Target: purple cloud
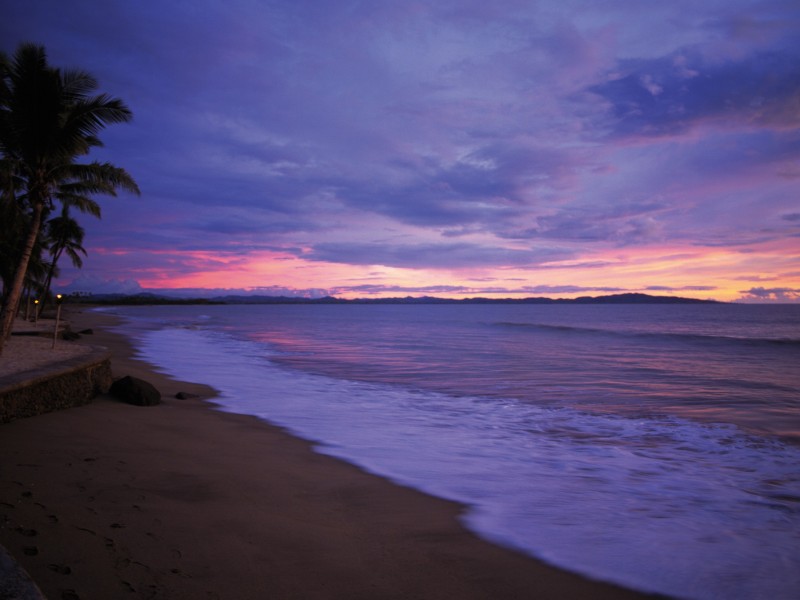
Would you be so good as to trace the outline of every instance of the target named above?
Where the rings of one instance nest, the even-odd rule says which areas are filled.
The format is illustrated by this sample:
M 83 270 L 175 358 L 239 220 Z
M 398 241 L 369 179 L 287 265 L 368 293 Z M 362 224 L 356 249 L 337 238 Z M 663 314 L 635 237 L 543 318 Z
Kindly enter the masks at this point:
M 363 267 L 374 263 L 411 269 L 509 268 L 548 271 L 554 261 L 571 261 L 560 268 L 606 270 L 615 288 L 613 251 L 645 254 L 654 248 L 753 250 L 786 243 L 798 234 L 797 191 L 800 166 L 800 23 L 793 2 L 738 0 L 660 3 L 620 0 L 605 2 L 441 1 L 360 3 L 197 1 L 192 4 L 39 0 L 7 4 L 0 25 L 2 49 L 8 52 L 25 39 L 45 44 L 55 65 L 83 67 L 97 76 L 103 89 L 126 100 L 135 114 L 132 125 L 109 128 L 96 158 L 124 165 L 138 181 L 144 196 L 105 201 L 103 222 L 84 221 L 91 255 L 86 267 L 109 279 L 139 277 L 141 272 L 190 273 L 203 267 L 162 250 L 205 253 L 209 261 L 276 251 L 305 260 Z
M 613 80 L 588 88 L 609 102 L 613 118 L 612 131 L 617 136 L 663 136 L 684 134 L 694 127 L 711 123 L 718 127 L 748 127 L 774 129 L 780 131 L 796 129 L 800 124 L 800 115 L 796 107 L 800 92 L 800 53 L 766 52 L 720 63 L 711 63 L 696 53 L 681 53 L 656 59 L 621 62 Z
M 800 297 L 800 288 L 785 288 L 781 287 L 771 288 L 756 287 L 740 291 L 742 295 L 741 301 L 746 301 L 765 302 L 796 302 Z
M 308 260 L 350 264 L 375 265 L 410 268 L 454 269 L 468 267 L 494 267 L 511 265 L 515 266 L 526 267 L 556 260 L 564 260 L 571 257 L 570 253 L 556 248 L 536 250 L 518 250 L 501 247 L 493 247 L 464 243 L 417 244 L 395 244 L 383 242 L 355 243 L 329 243 L 317 244 L 307 253 L 302 256 Z

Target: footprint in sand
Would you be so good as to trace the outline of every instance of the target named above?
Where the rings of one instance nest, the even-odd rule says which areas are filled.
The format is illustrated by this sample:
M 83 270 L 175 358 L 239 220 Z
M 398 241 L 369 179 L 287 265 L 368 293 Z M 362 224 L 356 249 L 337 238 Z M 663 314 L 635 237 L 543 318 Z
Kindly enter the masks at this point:
M 23 554 L 27 556 L 37 556 L 39 552 L 38 547 L 34 546 L 27 546 L 23 547 Z
M 26 537 L 34 537 L 38 534 L 37 530 L 28 528 L 24 528 L 20 526 L 14 528 L 16 532 Z
M 70 566 L 59 564 L 51 564 L 47 566 L 50 570 L 63 575 L 68 575 L 72 573 Z
M 60 590 L 61 596 L 61 600 L 80 600 L 79 595 L 72 589 L 68 589 L 66 590 Z
M 126 588 L 129 592 L 134 593 L 136 592 L 135 588 L 128 582 L 123 580 L 121 582 Z

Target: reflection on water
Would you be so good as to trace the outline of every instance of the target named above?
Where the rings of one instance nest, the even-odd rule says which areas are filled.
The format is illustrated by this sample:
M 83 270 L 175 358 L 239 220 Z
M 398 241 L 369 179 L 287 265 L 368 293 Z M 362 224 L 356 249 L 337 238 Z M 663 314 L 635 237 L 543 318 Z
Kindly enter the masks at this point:
M 334 377 L 400 384 L 454 394 L 474 394 L 498 398 L 509 397 L 542 405 L 567 405 L 595 411 L 670 414 L 711 422 L 731 422 L 754 432 L 779 435 L 800 441 L 800 326 L 797 307 L 778 307 L 779 319 L 772 307 L 723 305 L 666 307 L 643 306 L 616 307 L 446 306 L 414 307 L 402 306 L 372 307 L 335 306 L 315 314 L 306 307 L 285 307 L 281 319 L 263 318 L 247 335 L 281 350 L 281 364 Z

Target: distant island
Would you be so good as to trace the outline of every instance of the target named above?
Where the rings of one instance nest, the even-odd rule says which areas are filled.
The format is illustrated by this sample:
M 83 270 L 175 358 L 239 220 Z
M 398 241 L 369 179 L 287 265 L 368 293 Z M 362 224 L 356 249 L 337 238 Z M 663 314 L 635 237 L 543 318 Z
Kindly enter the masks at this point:
M 163 304 L 178 305 L 213 304 L 317 304 L 325 305 L 338 304 L 574 304 L 717 304 L 719 301 L 667 296 L 657 296 L 639 293 L 627 293 L 598 296 L 585 296 L 572 299 L 539 297 L 518 298 L 494 298 L 477 297 L 461 299 L 441 298 L 431 296 L 376 298 L 343 299 L 330 296 L 315 298 L 280 296 L 262 296 L 228 295 L 209 298 L 178 298 L 150 293 L 141 293 L 136 295 L 113 294 L 83 294 L 67 296 L 69 301 L 90 304 L 119 305 L 159 305 Z

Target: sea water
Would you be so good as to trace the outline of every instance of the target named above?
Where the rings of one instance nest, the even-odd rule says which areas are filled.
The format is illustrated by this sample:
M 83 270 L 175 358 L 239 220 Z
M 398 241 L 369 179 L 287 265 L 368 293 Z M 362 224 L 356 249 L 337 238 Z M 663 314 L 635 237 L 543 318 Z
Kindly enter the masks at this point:
M 364 305 L 129 306 L 110 310 L 126 318 L 123 331 L 132 336 L 141 356 L 177 378 L 207 383 L 219 390 L 222 410 L 255 415 L 316 443 L 316 449 L 403 484 L 468 506 L 463 523 L 482 537 L 578 573 L 642 590 L 695 599 L 800 599 L 800 305 Z

